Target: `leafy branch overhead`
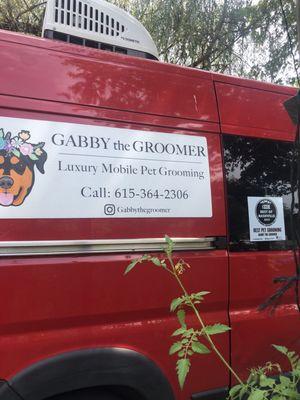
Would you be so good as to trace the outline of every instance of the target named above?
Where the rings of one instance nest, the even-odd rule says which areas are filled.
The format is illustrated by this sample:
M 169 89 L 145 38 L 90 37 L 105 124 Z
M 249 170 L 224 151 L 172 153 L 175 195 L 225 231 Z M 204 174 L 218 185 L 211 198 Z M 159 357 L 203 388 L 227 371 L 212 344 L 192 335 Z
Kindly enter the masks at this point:
M 46 0 L 0 0 L 0 29 L 10 30 L 20 32 L 28 33 L 40 36 L 41 34 L 44 13 L 46 4 Z
M 292 63 L 292 59 L 283 16 L 277 0 L 127 0 L 111 0 L 110 2 L 127 10 L 145 25 L 157 44 L 161 60 L 182 65 L 252 78 L 271 81 L 277 83 L 285 83 L 294 84 L 296 78 Z M 1 0 L 0 5 L 0 29 L 6 29 L 40 35 L 44 11 L 46 2 L 37 0 Z M 294 0 L 282 0 L 288 23 L 290 36 L 295 55 L 297 51 L 296 17 Z

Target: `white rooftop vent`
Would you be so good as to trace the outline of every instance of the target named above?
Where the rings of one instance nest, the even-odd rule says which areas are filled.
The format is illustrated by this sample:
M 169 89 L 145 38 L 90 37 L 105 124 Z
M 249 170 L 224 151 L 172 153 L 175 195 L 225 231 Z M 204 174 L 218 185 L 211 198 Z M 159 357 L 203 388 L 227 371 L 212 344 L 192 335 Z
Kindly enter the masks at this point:
M 157 49 L 150 35 L 140 22 L 123 10 L 103 0 L 48 0 L 47 3 L 43 27 L 43 37 L 60 40 L 89 47 L 98 48 L 151 59 L 158 59 L 158 54 Z

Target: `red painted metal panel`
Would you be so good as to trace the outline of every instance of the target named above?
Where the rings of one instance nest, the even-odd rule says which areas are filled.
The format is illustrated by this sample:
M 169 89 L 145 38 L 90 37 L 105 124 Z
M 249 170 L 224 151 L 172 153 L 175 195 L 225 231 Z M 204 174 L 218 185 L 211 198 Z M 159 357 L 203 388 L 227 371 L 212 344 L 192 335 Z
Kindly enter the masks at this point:
M 294 140 L 296 128 L 291 121 L 283 105 L 284 101 L 296 94 L 296 90 L 289 89 L 290 95 L 283 87 L 281 93 L 279 93 L 280 87 L 276 86 L 277 92 L 236 85 L 240 81 L 231 79 L 232 84 L 215 82 L 216 90 L 220 111 L 220 115 L 221 129 L 223 133 L 230 133 L 249 136 L 263 137 L 273 139 L 290 140 Z M 260 84 L 264 88 L 269 87 L 268 85 Z M 274 85 L 270 85 L 269 89 L 274 89 Z
M 218 73 L 212 73 L 213 78 L 214 82 L 219 82 L 237 86 L 246 87 L 255 89 L 259 89 L 261 91 L 267 91 L 281 94 L 285 94 L 291 97 L 295 95 L 296 91 L 295 87 L 285 86 L 280 85 L 249 79 L 243 78 L 226 75 Z
M 180 294 L 180 289 L 165 271 L 146 265 L 138 267 L 127 276 L 122 275 L 132 256 L 126 255 L 104 256 L 1 259 L 0 264 L 1 276 L 0 283 L 1 303 L 5 304 L 0 315 L 1 336 L 0 345 L 1 362 L 0 367 L 0 376 L 7 379 L 32 363 L 60 353 L 77 349 L 107 346 L 119 346 L 134 349 L 148 356 L 160 366 L 172 384 L 178 400 L 186 400 L 193 393 L 228 385 L 229 376 L 228 372 L 214 354 L 196 356 L 184 391 L 179 390 L 175 370 L 176 356 L 169 357 L 168 350 L 174 339 L 169 336 L 178 326 L 177 318 L 169 312 L 169 303 Z M 207 323 L 219 322 L 228 323 L 227 308 L 228 268 L 226 251 L 182 252 L 176 255 L 186 260 L 192 266 L 183 277 L 184 282 L 191 292 L 206 290 L 211 291 L 202 306 L 203 316 Z M 215 339 L 219 347 L 228 359 L 229 339 L 228 335 L 217 335 Z M 193 317 L 190 313 L 187 319 L 188 325 L 196 323 Z
M 213 84 L 209 73 L 80 48 L 75 46 L 1 32 L 0 43 L 3 69 L 0 79 L 0 115 L 5 116 L 87 124 L 205 136 L 208 140 L 213 206 L 213 218 L 199 219 L 139 219 L 137 224 L 131 220 L 25 220 L 7 220 L 0 236 L 0 240 L 90 239 L 161 237 L 167 232 L 172 236 L 224 236 L 226 232 L 222 164 L 217 110 Z M 33 363 L 63 352 L 93 347 L 114 346 L 134 349 L 146 355 L 160 366 L 173 386 L 178 400 L 186 400 L 194 393 L 229 385 L 229 373 L 213 355 L 196 357 L 184 391 L 179 390 L 175 370 L 176 357 L 168 357 L 168 349 L 172 341 L 170 334 L 177 328 L 178 322 L 168 311 L 170 301 L 181 293 L 165 272 L 143 266 L 126 278 L 122 277 L 125 267 L 133 259 L 131 255 L 101 255 L 95 256 L 36 257 L 1 258 L 0 263 L 1 278 L 0 282 L 1 302 L 6 305 L 0 316 L 0 352 L 1 356 L 0 377 L 7 379 Z M 203 306 L 204 318 L 207 323 L 219 322 L 228 323 L 227 303 L 228 299 L 228 262 L 226 250 L 179 253 L 192 267 L 183 278 L 190 291 L 208 290 L 212 292 Z M 229 359 L 229 335 L 220 335 L 215 339 L 225 355 Z M 189 324 L 195 323 L 191 314 L 186 318 Z
M 55 121 L 59 118 L 69 122 L 73 121 L 74 116 L 76 116 L 76 120 L 83 124 L 87 123 L 87 118 L 94 120 L 105 120 L 107 125 L 110 126 L 109 121 L 114 125 L 118 122 L 124 122 L 122 126 L 129 127 L 126 123 L 142 124 L 145 128 L 150 126 L 173 128 L 199 132 L 203 131 L 217 133 L 219 132 L 219 124 L 206 121 L 176 118 L 147 114 L 99 108 L 67 103 L 59 103 L 59 106 L 54 102 L 0 95 L 0 103 L 1 115 L 11 117 L 15 117 L 17 111 L 22 111 L 22 117 L 27 118 L 42 119 L 46 119 L 50 121 Z
M 93 239 L 160 237 L 167 233 L 171 236 L 226 236 L 222 162 L 216 102 L 211 74 L 179 67 L 81 48 L 71 45 L 1 32 L 0 37 L 2 72 L 0 79 L 0 115 L 6 116 L 119 127 L 205 136 L 208 140 L 213 204 L 213 218 L 191 219 L 139 220 L 138 224 L 126 219 L 114 220 L 57 220 L 5 221 L 5 229 L 1 230 L 0 240 Z M 9 378 L 26 366 L 50 356 L 75 349 L 106 346 L 123 346 L 142 352 L 158 363 L 172 384 L 178 400 L 186 400 L 193 393 L 228 385 L 228 373 L 214 355 L 200 356 L 194 362 L 184 392 L 179 392 L 175 371 L 175 358 L 169 358 L 170 334 L 177 326 L 176 320 L 168 311 L 168 302 L 179 294 L 176 286 L 162 270 L 155 272 L 144 266 L 124 279 L 123 270 L 133 257 L 129 255 L 86 256 L 4 259 L 0 260 L 1 279 L 0 284 L 1 302 L 6 305 L 0 316 L 1 335 L 0 346 L 1 361 L 0 378 Z M 232 325 L 232 365 L 245 376 L 248 368 L 272 360 L 280 359 L 270 347 L 271 343 L 285 344 L 294 349 L 299 349 L 299 320 L 292 292 L 286 294 L 279 309 L 273 315 L 257 312 L 257 307 L 275 290 L 271 280 L 278 275 L 290 275 L 294 273 L 293 255 L 289 252 L 231 253 L 230 278 L 231 297 L 230 304 L 230 317 Z M 292 140 L 295 130 L 283 107 L 283 101 L 295 94 L 295 90 L 213 74 L 220 108 L 221 127 L 224 133 Z M 207 290 L 212 292 L 203 306 L 205 321 L 228 323 L 228 275 L 227 254 L 224 250 L 179 254 L 194 267 L 183 277 L 190 291 Z M 215 337 L 219 346 L 228 358 L 229 338 L 224 334 Z M 195 322 L 190 314 L 187 322 Z
M 213 84 L 209 74 L 196 74 L 186 69 L 170 67 L 164 64 L 145 60 L 125 64 L 126 57 L 115 55 L 109 58 L 105 53 L 102 59 L 93 57 L 95 51 L 85 53 L 80 46 L 61 44 L 52 45 L 47 47 L 47 41 L 36 39 L 26 38 L 26 45 L 2 40 L 7 39 L 8 33 L 0 36 L 0 48 L 2 64 L 0 80 L 1 94 L 37 99 L 47 100 L 121 110 L 165 116 L 196 119 L 214 122 L 218 120 Z M 38 42 L 40 47 L 34 46 Z
M 229 309 L 231 328 L 231 356 L 233 368 L 246 380 L 250 368 L 263 365 L 268 361 L 279 362 L 288 370 L 288 366 L 285 359 L 273 348 L 272 344 L 284 345 L 293 350 L 300 351 L 299 331 L 300 327 L 299 312 L 296 303 L 294 290 L 290 290 L 280 299 L 278 308 L 274 312 L 266 311 L 258 311 L 258 307 L 275 292 L 278 286 L 272 283 L 275 277 L 295 275 L 295 261 L 292 252 L 284 251 L 256 252 L 250 252 L 229 253 L 230 289 L 230 302 Z M 221 132 L 243 136 L 289 141 L 294 140 L 296 128 L 292 123 L 284 107 L 284 101 L 296 94 L 295 89 L 217 75 L 214 75 L 216 90 L 220 112 Z
M 179 73 L 185 76 L 187 72 L 191 76 L 203 79 L 211 80 L 212 74 L 211 72 L 179 66 L 174 64 L 168 64 L 156 61 L 139 58 L 101 50 L 70 44 L 61 41 L 44 39 L 34 36 L 2 30 L 0 30 L 0 40 L 8 43 L 12 43 L 61 52 L 68 54 L 96 59 L 110 63 L 119 63 L 125 66 L 138 66 L 142 68 L 150 65 L 154 72 L 162 71 L 173 72 Z
M 284 358 L 271 346 L 272 344 L 285 345 L 290 349 L 300 351 L 300 341 L 299 337 L 300 325 L 299 311 L 295 303 L 295 293 L 292 288 L 280 299 L 279 306 L 272 314 L 270 310 L 259 312 L 258 307 L 275 292 L 279 285 L 273 284 L 273 279 L 280 276 L 295 276 L 295 265 L 293 253 L 289 251 L 269 251 L 271 252 L 237 253 L 230 255 L 230 285 L 231 289 L 230 304 L 230 317 L 232 329 L 231 337 L 232 341 L 232 366 L 241 373 L 245 379 L 249 372 L 249 368 L 263 365 L 268 361 L 280 362 L 287 368 Z

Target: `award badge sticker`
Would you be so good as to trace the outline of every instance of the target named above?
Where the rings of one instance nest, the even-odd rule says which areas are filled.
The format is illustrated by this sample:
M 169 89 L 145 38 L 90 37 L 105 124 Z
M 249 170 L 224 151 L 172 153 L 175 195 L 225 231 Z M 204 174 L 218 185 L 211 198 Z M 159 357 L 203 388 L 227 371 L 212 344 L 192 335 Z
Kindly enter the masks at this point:
M 284 214 L 283 201 L 282 197 L 248 197 L 248 211 L 249 221 L 250 241 L 254 242 L 257 241 L 276 241 L 285 240 L 285 229 Z

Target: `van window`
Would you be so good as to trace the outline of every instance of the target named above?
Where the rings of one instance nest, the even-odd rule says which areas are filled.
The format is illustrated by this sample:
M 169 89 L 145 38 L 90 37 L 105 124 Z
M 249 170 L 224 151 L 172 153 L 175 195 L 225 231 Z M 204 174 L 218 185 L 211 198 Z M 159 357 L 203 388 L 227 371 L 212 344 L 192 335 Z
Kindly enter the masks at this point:
M 254 138 L 231 135 L 223 135 L 224 160 L 227 186 L 227 194 L 229 229 L 230 249 L 234 251 L 253 250 L 278 250 L 291 248 L 293 236 L 291 229 L 291 205 L 292 201 L 291 186 L 291 165 L 293 150 L 293 143 L 266 139 Z M 250 241 L 248 209 L 247 197 L 282 197 L 283 200 L 286 240 L 282 241 L 271 241 L 265 240 L 261 242 Z M 295 212 L 298 202 L 296 198 L 296 202 Z

